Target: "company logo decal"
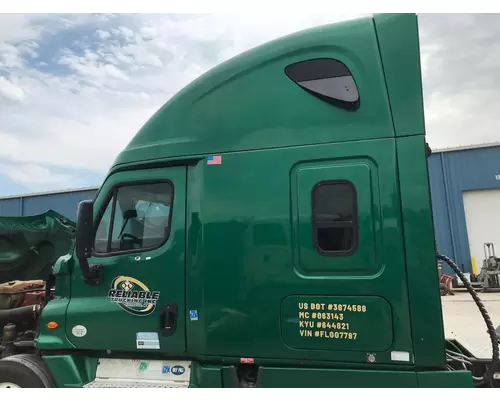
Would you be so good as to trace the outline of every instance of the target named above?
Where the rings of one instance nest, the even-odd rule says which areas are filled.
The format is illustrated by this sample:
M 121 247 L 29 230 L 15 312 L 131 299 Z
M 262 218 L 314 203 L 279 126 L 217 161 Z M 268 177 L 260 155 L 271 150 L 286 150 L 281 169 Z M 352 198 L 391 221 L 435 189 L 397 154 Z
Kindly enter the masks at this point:
M 160 295 L 160 291 L 150 291 L 148 287 L 140 281 L 134 278 L 126 276 L 117 276 L 111 283 L 111 287 L 108 293 L 108 298 L 113 302 L 117 303 L 122 309 L 131 314 L 141 316 L 150 315 L 154 310 Z
M 182 366 L 178 365 L 174 366 L 171 369 L 172 374 L 180 376 L 178 375 L 180 375 L 184 374 L 185 370 L 186 369 Z

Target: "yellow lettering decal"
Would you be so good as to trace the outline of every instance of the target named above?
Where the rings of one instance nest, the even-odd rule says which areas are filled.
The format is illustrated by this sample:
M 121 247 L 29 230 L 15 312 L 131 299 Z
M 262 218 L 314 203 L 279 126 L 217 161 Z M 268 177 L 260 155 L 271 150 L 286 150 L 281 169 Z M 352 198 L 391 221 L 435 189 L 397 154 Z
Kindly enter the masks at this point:
M 298 302 L 299 324 L 299 333 L 301 337 L 312 337 L 326 339 L 357 340 L 357 332 L 352 332 L 350 324 L 344 320 L 344 313 L 347 312 L 348 320 L 350 313 L 358 313 L 367 311 L 367 306 L 358 304 L 321 303 L 313 302 L 308 303 Z M 316 310 L 311 313 L 303 310 Z
M 339 311 L 362 312 L 366 312 L 368 306 L 364 305 L 340 304 L 334 303 L 336 304 L 328 304 L 326 305 L 326 309 L 329 311 Z M 325 308 L 321 308 L 321 310 L 324 310 Z

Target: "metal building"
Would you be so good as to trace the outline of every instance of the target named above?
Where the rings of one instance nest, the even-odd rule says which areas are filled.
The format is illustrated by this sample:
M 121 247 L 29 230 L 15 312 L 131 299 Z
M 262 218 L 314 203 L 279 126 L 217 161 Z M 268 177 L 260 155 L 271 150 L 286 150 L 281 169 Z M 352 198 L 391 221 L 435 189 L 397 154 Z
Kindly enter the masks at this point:
M 76 222 L 77 206 L 80 201 L 89 199 L 93 199 L 99 187 L 87 187 L 85 188 L 28 194 L 17 196 L 0 197 L 0 216 L 17 216 L 36 215 L 51 209 L 59 213 Z
M 479 273 L 484 257 L 484 251 L 483 246 L 485 242 L 492 242 L 497 246 L 496 250 L 500 250 L 500 142 L 485 145 L 433 150 L 433 154 L 429 158 L 429 172 L 435 231 L 437 246 L 440 252 L 448 255 L 455 260 L 464 272 Z
M 436 242 L 439 251 L 449 256 L 457 262 L 464 272 L 478 272 L 484 258 L 483 243 L 492 242 L 497 245 L 500 253 L 500 142 L 485 145 L 434 150 L 428 160 Z M 78 203 L 82 200 L 94 198 L 99 187 L 88 187 L 79 189 L 14 196 L 0 198 L 0 216 L 34 215 L 52 209 L 75 221 Z M 444 272 L 452 272 L 445 264 L 443 268 Z

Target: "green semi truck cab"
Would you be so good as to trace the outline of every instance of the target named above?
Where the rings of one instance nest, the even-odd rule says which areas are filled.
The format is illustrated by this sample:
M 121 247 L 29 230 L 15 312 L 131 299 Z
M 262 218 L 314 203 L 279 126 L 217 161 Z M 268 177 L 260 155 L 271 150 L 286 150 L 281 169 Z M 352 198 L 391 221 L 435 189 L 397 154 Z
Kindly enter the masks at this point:
M 448 369 L 441 307 L 428 176 L 417 17 L 413 14 L 381 15 L 314 28 L 281 38 L 246 52 L 214 68 L 183 89 L 154 114 L 117 157 L 94 200 L 80 203 L 74 246 L 54 264 L 49 282 L 55 289 L 40 308 L 33 353 L 6 357 L 0 363 L 0 377 L 22 361 L 39 369 L 38 386 L 77 387 L 402 387 L 473 386 L 472 371 Z M 9 375 L 14 385 L 36 385 L 36 379 L 25 371 Z

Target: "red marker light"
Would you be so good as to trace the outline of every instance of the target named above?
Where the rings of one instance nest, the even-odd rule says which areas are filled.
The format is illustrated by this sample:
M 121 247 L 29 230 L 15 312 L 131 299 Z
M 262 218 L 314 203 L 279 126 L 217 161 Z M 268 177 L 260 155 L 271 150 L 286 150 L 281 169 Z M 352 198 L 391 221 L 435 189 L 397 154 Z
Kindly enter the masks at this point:
M 240 358 L 240 363 L 245 364 L 254 364 L 254 359 L 252 358 Z

